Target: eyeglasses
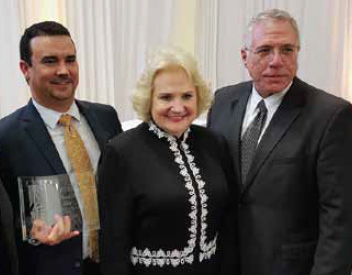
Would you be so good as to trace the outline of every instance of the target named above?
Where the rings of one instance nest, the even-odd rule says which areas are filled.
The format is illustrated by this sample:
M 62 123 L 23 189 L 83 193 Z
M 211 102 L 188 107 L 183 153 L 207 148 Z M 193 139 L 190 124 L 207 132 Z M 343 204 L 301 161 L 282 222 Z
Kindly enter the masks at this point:
M 254 50 L 249 49 L 245 49 L 245 50 L 250 52 L 262 59 L 272 59 L 274 56 L 275 52 L 278 52 L 281 57 L 284 58 L 290 58 L 294 56 L 298 51 L 299 50 L 299 46 L 292 45 L 288 45 L 279 48 L 275 48 L 270 46 L 266 46 L 260 47 Z

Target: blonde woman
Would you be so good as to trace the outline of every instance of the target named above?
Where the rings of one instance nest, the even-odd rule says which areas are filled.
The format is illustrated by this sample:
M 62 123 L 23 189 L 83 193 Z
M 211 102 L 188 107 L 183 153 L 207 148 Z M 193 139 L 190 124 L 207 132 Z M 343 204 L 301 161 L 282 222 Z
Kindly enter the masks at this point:
M 133 97 L 133 105 L 143 123 L 112 140 L 104 152 L 99 170 L 99 180 L 98 191 L 100 204 L 102 236 L 101 241 L 101 250 L 102 270 L 104 275 L 156 274 L 183 274 L 236 274 L 236 230 L 234 210 L 229 198 L 235 198 L 232 181 L 229 177 L 231 164 L 226 145 L 221 138 L 203 127 L 192 125 L 193 121 L 210 106 L 212 99 L 211 93 L 198 71 L 196 62 L 192 56 L 177 48 L 168 48 L 157 51 L 149 58 L 146 70 L 139 81 Z

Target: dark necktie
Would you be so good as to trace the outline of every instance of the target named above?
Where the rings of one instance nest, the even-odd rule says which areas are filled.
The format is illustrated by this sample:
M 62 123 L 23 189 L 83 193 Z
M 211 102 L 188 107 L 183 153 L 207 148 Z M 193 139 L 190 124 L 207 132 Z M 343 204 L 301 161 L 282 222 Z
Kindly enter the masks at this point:
M 264 100 L 262 100 L 258 103 L 257 107 L 259 111 L 252 123 L 248 127 L 243 136 L 241 143 L 241 168 L 242 184 L 244 184 L 254 156 L 258 145 L 258 141 L 263 127 L 266 119 L 267 111 Z

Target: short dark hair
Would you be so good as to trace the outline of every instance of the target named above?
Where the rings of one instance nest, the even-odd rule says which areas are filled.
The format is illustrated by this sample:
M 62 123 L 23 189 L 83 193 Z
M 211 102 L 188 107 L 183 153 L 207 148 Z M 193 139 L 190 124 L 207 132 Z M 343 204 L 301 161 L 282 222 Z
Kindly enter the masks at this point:
M 27 64 L 32 65 L 31 59 L 32 51 L 30 45 L 30 41 L 34 38 L 38 36 L 50 36 L 65 35 L 71 37 L 69 30 L 61 24 L 57 22 L 53 21 L 44 21 L 42 22 L 36 23 L 27 28 L 21 38 L 20 43 L 20 56 L 21 60 L 25 61 Z

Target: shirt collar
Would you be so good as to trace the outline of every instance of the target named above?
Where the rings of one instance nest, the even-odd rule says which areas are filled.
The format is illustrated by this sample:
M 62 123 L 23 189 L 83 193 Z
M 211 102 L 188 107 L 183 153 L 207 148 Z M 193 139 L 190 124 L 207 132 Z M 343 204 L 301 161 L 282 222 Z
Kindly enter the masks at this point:
M 253 84 L 252 90 L 249 109 L 255 111 L 256 108 L 261 100 L 264 100 L 267 109 L 271 109 L 271 107 L 279 105 L 282 102 L 283 98 L 292 85 L 292 81 L 284 90 L 278 93 L 275 93 L 265 98 L 262 98 L 261 96 L 255 88 L 255 87 Z
M 68 114 L 72 116 L 74 118 L 79 122 L 80 122 L 80 115 L 78 107 L 75 101 L 73 103 L 67 112 L 59 112 L 48 108 L 41 105 L 32 98 L 32 100 L 33 104 L 39 113 L 43 120 L 46 125 L 52 129 L 56 127 L 61 116 L 61 115 Z

